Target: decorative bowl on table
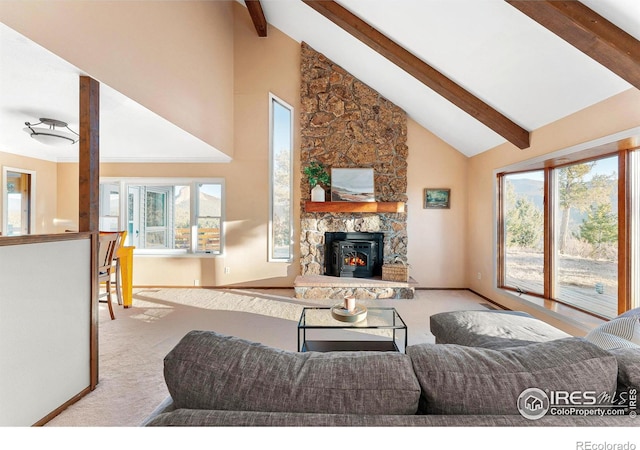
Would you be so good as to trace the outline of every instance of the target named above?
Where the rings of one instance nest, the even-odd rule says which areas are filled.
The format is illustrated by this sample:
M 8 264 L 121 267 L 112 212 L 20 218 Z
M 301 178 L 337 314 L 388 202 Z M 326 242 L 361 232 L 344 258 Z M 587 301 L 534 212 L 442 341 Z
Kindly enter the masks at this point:
M 367 308 L 357 303 L 353 311 L 349 311 L 345 308 L 343 304 L 337 304 L 332 307 L 331 310 L 332 317 L 337 320 L 343 322 L 358 322 L 365 319 L 367 315 Z

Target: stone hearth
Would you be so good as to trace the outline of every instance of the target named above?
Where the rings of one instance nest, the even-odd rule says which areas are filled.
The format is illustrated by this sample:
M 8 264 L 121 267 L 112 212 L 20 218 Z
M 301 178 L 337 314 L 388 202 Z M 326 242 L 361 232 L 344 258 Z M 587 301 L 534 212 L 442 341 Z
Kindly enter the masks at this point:
M 308 275 L 306 276 L 298 276 L 294 283 L 296 298 L 301 299 L 336 299 L 340 300 L 347 296 L 353 296 L 357 299 L 410 299 L 414 298 L 416 282 L 412 277 L 408 283 L 384 281 L 377 277 L 365 279 L 359 279 L 317 275 Z

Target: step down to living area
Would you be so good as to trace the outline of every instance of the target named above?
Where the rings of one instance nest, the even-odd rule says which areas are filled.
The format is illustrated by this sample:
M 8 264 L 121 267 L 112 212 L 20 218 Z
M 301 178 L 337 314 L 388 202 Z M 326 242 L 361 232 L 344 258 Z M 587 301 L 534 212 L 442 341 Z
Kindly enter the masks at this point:
M 385 281 L 378 276 L 371 278 L 355 278 L 320 275 L 304 275 L 296 277 L 294 284 L 294 290 L 298 299 L 342 299 L 346 296 L 353 296 L 357 299 L 413 299 L 417 282 L 411 276 L 408 282 Z

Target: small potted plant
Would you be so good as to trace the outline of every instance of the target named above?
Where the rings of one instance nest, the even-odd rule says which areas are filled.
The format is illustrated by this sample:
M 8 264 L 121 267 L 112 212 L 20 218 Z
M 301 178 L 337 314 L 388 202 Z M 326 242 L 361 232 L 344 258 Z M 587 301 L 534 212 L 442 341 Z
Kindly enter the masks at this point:
M 325 201 L 325 190 L 321 185 L 329 186 L 330 182 L 330 176 L 323 164 L 313 161 L 308 166 L 303 169 L 303 173 L 307 176 L 311 187 L 311 200 L 315 202 L 321 202 Z

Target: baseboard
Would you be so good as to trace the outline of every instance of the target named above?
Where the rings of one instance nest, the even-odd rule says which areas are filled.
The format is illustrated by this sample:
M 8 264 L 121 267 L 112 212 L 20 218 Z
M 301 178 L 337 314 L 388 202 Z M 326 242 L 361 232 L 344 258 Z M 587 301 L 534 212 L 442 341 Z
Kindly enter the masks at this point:
M 465 289 L 480 297 L 489 303 L 493 305 L 498 307 L 501 310 L 505 310 L 509 311 L 510 309 L 505 307 L 502 305 L 483 295 L 477 292 L 470 288 Z
M 43 426 L 55 417 L 61 413 L 67 408 L 75 403 L 91 392 L 90 387 L 87 387 L 79 393 L 66 402 L 44 417 L 35 423 L 34 422 L 33 427 L 39 427 Z

